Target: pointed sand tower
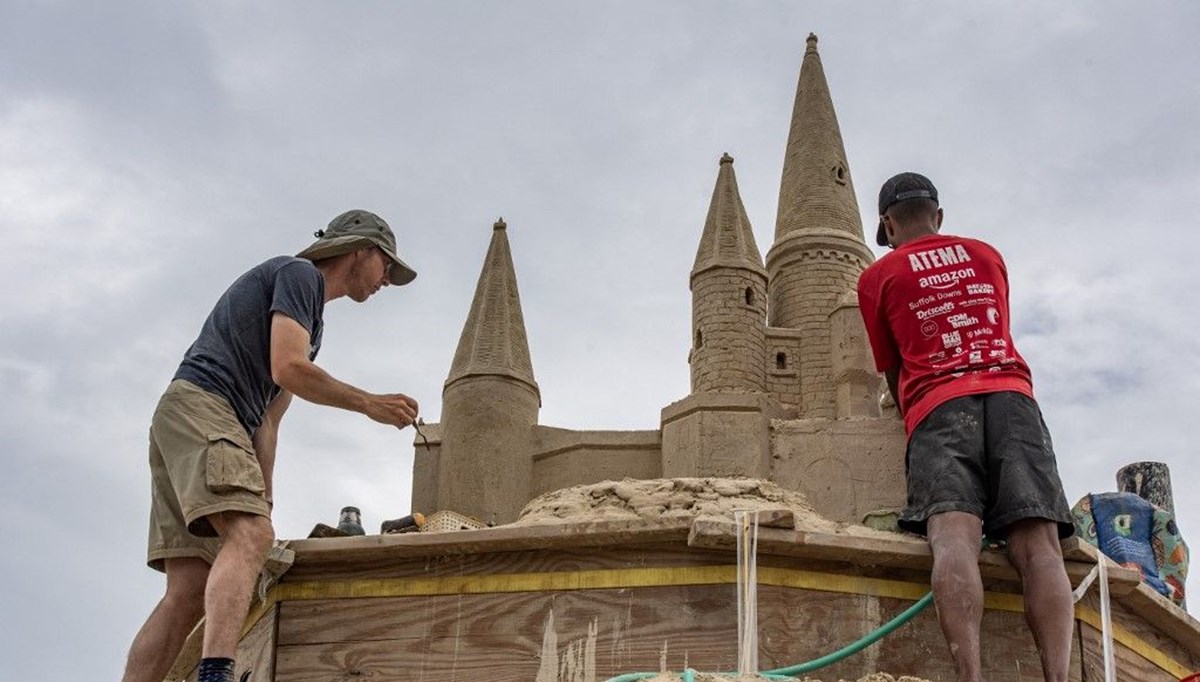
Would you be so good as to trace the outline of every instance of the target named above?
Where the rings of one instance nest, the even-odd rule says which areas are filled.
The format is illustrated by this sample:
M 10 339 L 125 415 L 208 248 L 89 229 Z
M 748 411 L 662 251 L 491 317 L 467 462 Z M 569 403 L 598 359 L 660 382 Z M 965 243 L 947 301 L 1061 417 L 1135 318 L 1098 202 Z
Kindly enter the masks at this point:
M 782 175 L 774 243 L 767 255 L 769 327 L 796 330 L 799 338 L 799 370 L 790 389 L 780 395 L 784 403 L 798 407 L 800 417 L 835 417 L 836 389 L 831 348 L 830 317 L 847 291 L 854 291 L 859 273 L 875 259 L 863 239 L 862 225 L 839 127 L 817 47 L 817 37 L 810 33 L 801 68 Z
M 692 394 L 662 410 L 662 468 L 664 476 L 730 476 L 769 477 L 770 466 L 768 415 L 777 416 L 777 404 L 766 395 L 763 359 L 766 343 L 766 273 L 737 186 L 732 157 L 725 153 L 720 160 L 718 175 L 690 279 L 693 304 L 693 343 L 690 355 Z
M 765 351 L 766 273 L 739 193 L 731 155 L 724 154 L 720 161 L 718 177 L 690 279 L 692 293 L 693 339 L 690 360 L 693 392 L 762 392 L 764 388 L 762 357 Z
M 504 523 L 513 520 L 531 496 L 533 427 L 537 424 L 541 395 L 534 377 L 505 221 L 497 220 L 469 312 L 443 392 L 442 423 L 429 431 L 437 436 L 438 452 L 423 453 L 418 449 L 414 475 L 414 509 L 450 509 L 475 516 L 486 522 Z

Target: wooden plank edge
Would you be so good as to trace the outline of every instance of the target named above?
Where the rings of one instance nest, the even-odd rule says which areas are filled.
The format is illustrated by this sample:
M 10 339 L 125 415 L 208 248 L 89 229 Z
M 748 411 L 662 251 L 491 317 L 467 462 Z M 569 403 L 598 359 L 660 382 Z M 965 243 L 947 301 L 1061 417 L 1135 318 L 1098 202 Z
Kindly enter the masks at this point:
M 929 571 L 932 567 L 932 555 L 926 540 L 897 534 L 893 537 L 871 537 L 803 531 L 789 531 L 767 528 L 759 528 L 758 549 L 761 554 L 837 562 L 855 566 L 896 568 Z M 687 539 L 690 547 L 731 551 L 736 548 L 736 526 L 731 522 L 712 519 L 696 519 Z M 981 552 L 979 562 L 981 575 L 987 578 L 1018 581 L 1019 577 L 1003 552 L 990 550 Z M 1110 586 L 1115 594 L 1125 594 L 1140 585 L 1140 577 L 1136 570 L 1127 569 L 1110 562 Z M 1073 585 L 1077 585 L 1091 571 L 1092 565 L 1083 561 L 1065 560 L 1065 566 Z
M 1200 658 L 1200 622 L 1184 610 L 1146 584 L 1140 583 L 1135 589 L 1125 594 L 1117 596 L 1117 600 L 1132 612 L 1140 617 L 1153 627 L 1172 639 L 1196 656 Z
M 174 662 L 164 678 L 164 682 L 173 682 L 184 679 L 199 663 L 201 657 L 205 620 L 203 616 L 186 639 Z
M 631 520 L 506 526 L 453 532 L 376 535 L 350 537 L 294 540 L 288 546 L 295 554 L 293 568 L 394 557 L 402 558 L 544 549 L 593 547 L 614 544 L 644 544 L 685 540 L 692 523 L 692 517 L 652 520 Z

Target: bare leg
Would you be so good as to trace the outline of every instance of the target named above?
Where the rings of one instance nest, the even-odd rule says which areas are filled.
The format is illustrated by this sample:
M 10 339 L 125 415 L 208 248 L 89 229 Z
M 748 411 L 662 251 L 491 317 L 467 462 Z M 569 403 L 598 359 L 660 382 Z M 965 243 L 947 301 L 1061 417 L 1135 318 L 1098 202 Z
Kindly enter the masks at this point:
M 978 566 L 979 551 L 982 539 L 982 523 L 979 518 L 969 513 L 955 511 L 932 515 L 928 521 L 928 536 L 933 555 L 932 587 L 940 625 L 953 657 L 960 682 L 981 682 L 980 659 L 980 625 L 983 608 L 983 588 Z
M 225 512 L 209 516 L 209 520 L 222 538 L 222 544 L 210 573 L 204 601 L 207 616 L 202 656 L 234 658 L 242 627 L 249 608 L 256 579 L 263 565 L 274 538 L 274 532 L 269 518 L 242 512 Z
M 165 560 L 167 583 L 165 594 L 135 637 L 129 652 L 123 682 L 162 682 L 182 647 L 185 639 L 199 621 L 204 611 L 204 595 L 209 569 L 207 562 L 198 558 L 175 558 Z
M 1026 519 L 1012 524 L 1009 529 L 1008 548 L 1010 558 L 1022 578 L 1026 618 L 1039 650 L 1045 681 L 1050 682 L 1062 682 L 1067 679 L 1073 630 L 1074 614 L 1070 583 L 1065 570 L 1055 522 L 1041 519 Z

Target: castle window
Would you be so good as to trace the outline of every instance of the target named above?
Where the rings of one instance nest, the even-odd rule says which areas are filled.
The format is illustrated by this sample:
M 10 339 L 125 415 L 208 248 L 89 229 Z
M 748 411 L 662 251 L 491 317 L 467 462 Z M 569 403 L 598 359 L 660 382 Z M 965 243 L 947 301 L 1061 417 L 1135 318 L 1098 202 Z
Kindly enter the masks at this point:
M 783 370 L 787 370 L 787 357 L 786 353 L 782 352 L 778 352 L 775 359 L 776 369 Z
M 695 339 L 695 347 L 698 349 L 703 346 L 703 339 L 701 330 L 697 328 Z
M 752 287 L 746 287 L 745 292 L 745 303 L 748 305 L 754 305 L 754 292 Z
M 842 185 L 846 185 L 848 174 L 844 163 L 839 162 L 831 168 L 831 174 L 835 182 Z

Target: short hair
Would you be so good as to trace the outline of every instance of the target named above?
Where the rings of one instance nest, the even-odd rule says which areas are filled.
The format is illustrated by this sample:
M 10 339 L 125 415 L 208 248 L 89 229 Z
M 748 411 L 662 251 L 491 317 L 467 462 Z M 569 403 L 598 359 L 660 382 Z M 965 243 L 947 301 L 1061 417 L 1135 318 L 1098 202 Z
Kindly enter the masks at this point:
M 906 225 L 926 219 L 933 219 L 940 205 L 935 201 L 928 198 L 913 198 L 894 203 L 885 211 L 893 220 L 902 225 Z

